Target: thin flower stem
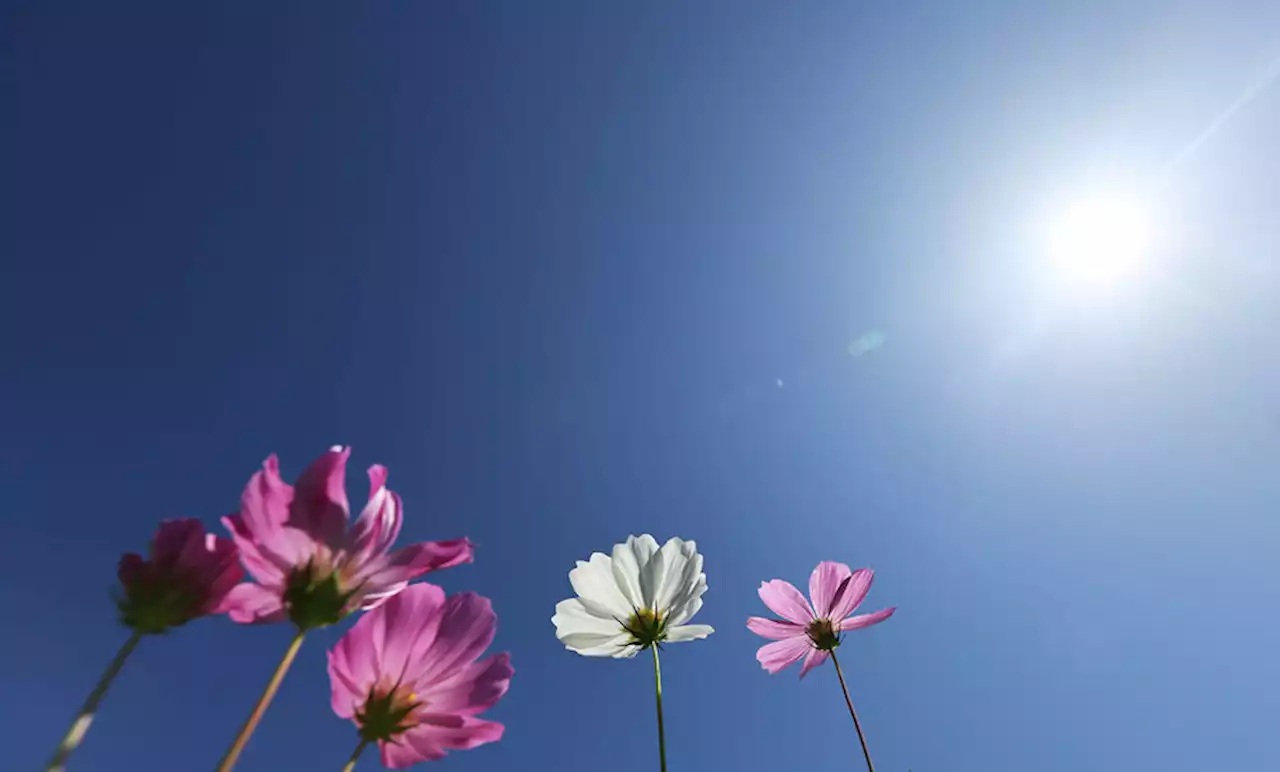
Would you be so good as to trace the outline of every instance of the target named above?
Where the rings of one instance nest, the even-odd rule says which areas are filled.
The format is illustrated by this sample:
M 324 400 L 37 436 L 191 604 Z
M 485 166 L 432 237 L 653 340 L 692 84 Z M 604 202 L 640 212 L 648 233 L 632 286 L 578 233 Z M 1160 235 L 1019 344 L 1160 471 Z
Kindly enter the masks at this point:
M 868 768 L 869 772 L 875 772 L 864 735 L 857 715 L 850 697 L 848 689 L 841 669 L 837 658 L 834 651 L 831 651 L 831 659 L 834 664 L 849 712 L 853 720 L 861 745 Z
M 63 772 L 68 757 L 81 743 L 96 715 L 100 703 L 123 666 L 144 635 L 135 629 L 109 664 L 96 685 L 86 699 L 46 767 L 46 772 Z
M 289 669 L 303 641 L 305 631 L 299 630 L 289 645 L 251 713 L 216 768 L 217 772 L 228 772 L 234 768 L 243 749 L 254 732 L 274 697 L 285 675 Z
M 653 653 L 655 676 L 657 717 L 658 738 L 660 758 L 660 772 L 666 772 L 665 736 L 663 716 L 662 697 L 662 683 L 660 663 L 657 644 L 650 646 Z
M 353 752 L 344 766 L 341 772 L 353 772 L 359 758 L 370 742 L 366 739 L 362 738 L 360 742 Z

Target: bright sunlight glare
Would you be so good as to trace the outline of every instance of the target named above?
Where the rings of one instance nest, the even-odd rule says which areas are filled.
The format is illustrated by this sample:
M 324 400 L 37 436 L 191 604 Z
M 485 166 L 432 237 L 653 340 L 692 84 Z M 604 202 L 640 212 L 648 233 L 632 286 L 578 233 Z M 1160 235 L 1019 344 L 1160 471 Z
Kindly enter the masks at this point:
M 1069 206 L 1050 221 L 1047 238 L 1050 266 L 1058 281 L 1077 287 L 1105 289 L 1132 278 L 1142 271 L 1152 246 L 1154 232 L 1149 209 L 1140 198 L 1131 195 L 1108 192 L 1085 197 Z

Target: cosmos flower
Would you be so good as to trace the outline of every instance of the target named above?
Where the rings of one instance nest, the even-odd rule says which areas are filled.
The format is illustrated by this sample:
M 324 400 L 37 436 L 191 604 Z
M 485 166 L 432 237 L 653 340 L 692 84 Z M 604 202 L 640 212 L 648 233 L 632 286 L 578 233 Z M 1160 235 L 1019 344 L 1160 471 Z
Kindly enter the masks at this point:
M 502 724 L 476 717 L 506 694 L 513 671 L 508 653 L 478 659 L 494 639 L 497 621 L 489 600 L 471 592 L 447 597 L 441 588 L 422 582 L 402 591 L 384 605 L 362 616 L 328 655 L 332 710 L 341 718 L 353 720 L 360 731 L 360 745 L 348 765 L 349 769 L 367 744 L 378 743 L 384 767 L 401 770 L 420 762 L 443 758 L 448 750 L 464 750 L 501 739 L 504 729 Z
M 702 606 L 701 598 L 707 588 L 702 555 L 697 553 L 695 542 L 673 537 L 660 548 L 652 536 L 645 534 L 614 546 L 611 556 L 595 552 L 588 561 L 579 561 L 568 577 L 578 597 L 559 602 L 552 620 L 559 640 L 570 650 L 585 656 L 633 657 L 637 652 L 655 645 L 701 639 L 714 632 L 711 626 L 686 624 Z
M 46 765 L 46 772 L 63 772 L 69 757 L 83 741 L 98 712 L 100 704 L 124 665 L 144 636 L 161 634 L 199 617 L 224 612 L 229 592 L 243 579 L 243 572 L 237 561 L 236 547 L 231 541 L 206 532 L 202 523 L 196 518 L 161 521 L 152 540 L 149 559 L 135 553 L 125 554 L 119 562 L 117 574 L 122 589 L 117 600 L 121 620 L 132 632 L 86 699 Z
M 117 574 L 123 591 L 117 602 L 124 624 L 143 634 L 158 634 L 196 618 L 224 611 L 228 594 L 245 577 L 237 559 L 237 549 L 232 541 L 207 532 L 199 520 L 192 518 L 161 521 L 152 540 L 149 560 L 135 553 L 125 554 L 120 560 Z
M 275 455 L 270 456 L 244 489 L 239 513 L 222 519 L 238 546 L 243 564 L 256 583 L 239 584 L 231 593 L 229 616 L 239 623 L 274 622 L 289 618 L 302 630 L 335 623 L 356 609 L 373 609 L 408 586 L 409 581 L 425 573 L 472 561 L 472 546 L 466 539 L 421 543 L 391 551 L 402 525 L 401 498 L 386 488 L 387 470 L 378 464 L 368 468 L 371 491 L 367 505 L 351 528 L 345 486 L 345 465 L 351 449 L 338 446 L 321 456 L 298 478 L 296 488 L 282 481 Z
M 649 649 L 653 657 L 660 770 L 666 772 L 666 761 L 661 668 L 658 653 L 663 643 L 681 642 L 704 638 L 715 631 L 710 626 L 687 624 L 702 606 L 701 598 L 707 588 L 702 556 L 697 551 L 695 542 L 672 537 L 660 548 L 652 535 L 629 536 L 625 542 L 614 546 L 611 557 L 594 552 L 588 561 L 579 561 L 568 577 L 577 597 L 559 602 L 552 620 L 559 640 L 570 650 L 585 656 L 623 658 L 634 657 L 640 650 Z
M 841 643 L 842 633 L 874 625 L 890 617 L 897 608 L 893 607 L 869 614 L 850 616 L 866 597 L 873 579 L 873 570 L 865 568 L 852 571 L 843 563 L 825 561 L 818 564 L 810 578 L 810 603 L 791 583 L 778 579 L 762 583 L 758 594 L 768 608 L 784 620 L 775 620 L 753 617 L 748 619 L 747 626 L 752 632 L 773 641 L 759 649 L 756 660 L 772 675 L 802 659 L 801 677 L 827 660 Z
M 298 478 L 296 488 L 282 482 L 275 455 L 268 457 L 261 470 L 253 475 L 241 496 L 241 511 L 222 520 L 238 546 L 244 567 L 256 582 L 237 585 L 228 596 L 228 616 L 238 623 L 268 623 L 290 619 L 297 631 L 251 712 L 215 769 L 219 772 L 232 770 L 279 688 L 309 630 L 334 624 L 358 609 L 375 609 L 408 587 L 411 580 L 427 572 L 472 561 L 472 547 L 468 539 L 421 543 L 391 551 L 403 523 L 401 498 L 386 488 L 387 470 L 378 464 L 369 468 L 371 496 L 355 523 L 349 527 L 349 512 L 345 489 L 345 466 L 350 450 L 337 445 L 320 457 Z

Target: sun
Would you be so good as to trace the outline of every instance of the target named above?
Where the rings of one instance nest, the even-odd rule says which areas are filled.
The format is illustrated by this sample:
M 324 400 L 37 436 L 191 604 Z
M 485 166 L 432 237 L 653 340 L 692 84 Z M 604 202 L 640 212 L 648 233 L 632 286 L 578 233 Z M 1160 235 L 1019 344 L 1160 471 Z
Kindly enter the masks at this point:
M 1141 197 L 1127 193 L 1105 192 L 1084 197 L 1067 207 L 1050 220 L 1046 236 L 1050 267 L 1057 280 L 1073 287 L 1106 289 L 1128 281 L 1142 273 L 1153 245 L 1154 233 L 1151 211 Z

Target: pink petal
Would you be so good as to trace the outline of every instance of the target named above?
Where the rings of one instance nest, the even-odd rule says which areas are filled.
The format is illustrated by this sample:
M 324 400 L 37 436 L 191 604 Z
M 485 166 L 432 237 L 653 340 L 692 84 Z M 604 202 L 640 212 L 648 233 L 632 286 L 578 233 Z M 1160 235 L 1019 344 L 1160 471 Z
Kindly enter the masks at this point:
M 403 565 L 409 568 L 415 578 L 426 572 L 445 569 L 472 562 L 474 558 L 473 544 L 466 538 L 453 540 L 418 543 L 402 549 L 391 555 L 393 565 Z
M 193 526 L 183 547 L 177 557 L 177 565 L 180 570 L 185 570 L 208 577 L 225 552 L 226 547 L 219 551 L 219 537 L 206 531 L 203 524 L 198 520 L 192 519 Z M 230 544 L 230 549 L 234 552 L 234 545 L 225 539 L 220 541 L 225 545 Z
M 756 657 L 763 669 L 773 674 L 801 660 L 813 647 L 808 637 L 794 637 L 767 644 L 761 647 L 758 651 Z
M 370 498 L 353 527 L 351 542 L 351 551 L 365 558 L 386 554 L 394 543 L 401 529 L 403 507 L 400 497 L 386 488 L 387 469 L 380 465 L 374 465 L 367 470 L 370 481 Z
M 376 592 L 370 592 L 366 589 L 361 592 L 359 609 L 366 612 L 380 608 L 388 601 L 396 596 L 410 585 L 408 581 L 379 585 Z
M 236 554 L 234 543 L 230 540 L 205 531 L 201 523 L 200 529 L 189 541 L 180 554 L 178 563 L 179 569 L 205 581 L 212 581 L 224 565 L 235 561 Z
M 316 459 L 297 480 L 287 522 L 335 551 L 344 547 L 349 513 L 345 490 L 345 465 L 350 453 L 350 448 L 335 447 Z
M 405 589 L 376 610 L 364 615 L 372 621 L 369 628 L 370 654 L 377 659 L 380 672 L 397 682 L 414 680 L 421 669 L 418 654 L 422 649 L 431 647 L 437 639 L 447 606 L 445 593 L 442 588 L 423 582 Z
M 271 585 L 280 585 L 284 584 L 285 570 L 289 567 L 281 561 L 274 560 L 261 552 L 240 515 L 236 514 L 222 518 L 222 524 L 231 534 L 241 562 L 252 577 L 260 583 Z
M 409 581 L 425 573 L 471 562 L 473 558 L 472 544 L 466 538 L 450 541 L 417 543 L 399 550 L 380 560 L 375 559 L 358 573 L 357 578 L 366 596 L 363 607 L 369 609 L 381 604 L 389 596 L 401 591 Z
M 778 579 L 762 583 L 758 592 L 761 599 L 771 611 L 789 621 L 799 624 L 807 624 L 814 620 L 814 614 L 808 603 L 800 592 L 791 583 Z
M 756 617 L 750 617 L 747 622 L 748 629 L 754 633 L 770 640 L 782 640 L 793 637 L 807 635 L 804 627 L 794 623 L 767 619 Z
M 848 631 L 865 628 L 879 623 L 887 619 L 893 615 L 897 607 L 891 607 L 886 609 L 872 613 L 853 616 L 846 619 L 840 624 L 840 631 Z
M 220 609 L 231 590 L 245 580 L 245 573 L 241 567 L 235 546 L 231 540 L 218 538 L 209 533 L 205 539 L 214 545 L 206 573 L 207 595 L 204 613 L 221 613 Z
M 258 623 L 268 623 L 282 621 L 287 618 L 280 595 L 261 585 L 247 582 L 234 586 L 215 613 L 226 612 L 231 620 L 239 624 Z
M 824 663 L 830 656 L 829 652 L 813 648 L 807 654 L 800 673 L 800 678 L 804 678 L 807 673 L 814 668 Z
M 852 573 L 846 564 L 830 561 L 823 561 L 816 566 L 811 575 L 809 584 L 810 592 L 810 597 L 815 615 L 820 618 L 828 618 L 834 601 L 841 590 L 841 586 Z
M 428 691 L 420 693 L 432 712 L 462 715 L 475 715 L 495 705 L 507 691 L 514 671 L 510 663 L 510 654 L 502 653 L 460 669 L 455 674 L 432 686 Z
M 827 618 L 834 620 L 840 620 L 850 615 L 864 600 L 871 586 L 875 574 L 870 568 L 862 568 L 853 572 L 842 593 L 833 602 L 831 610 Z
M 190 566 L 198 562 L 203 546 L 204 527 L 198 519 L 189 518 L 161 521 L 152 542 L 152 556 L 158 570 L 167 574 L 180 565 Z
M 469 716 L 443 715 L 429 713 L 422 717 L 423 723 L 406 733 L 407 740 L 421 751 L 438 748 L 452 750 L 466 750 L 500 740 L 504 732 L 504 726 L 499 723 Z
M 207 531 L 203 536 L 202 555 L 203 561 L 210 566 L 218 566 L 218 570 L 227 563 L 238 563 L 238 549 L 233 540 Z
M 299 563 L 288 561 L 269 549 L 255 538 L 240 515 L 230 515 L 223 518 L 223 527 L 229 531 L 246 571 L 261 584 L 273 586 L 284 584 L 284 577 L 297 565 L 305 565 L 306 561 Z M 291 537 L 286 534 L 282 525 L 275 536 L 275 543 L 292 543 Z M 288 552 L 297 552 L 298 547 L 289 547 Z M 299 531 L 288 529 L 295 534 Z
M 377 661 L 369 635 L 370 615 L 364 615 L 342 638 L 328 654 L 327 667 L 330 679 L 332 709 L 340 718 L 351 719 L 366 701 L 370 692 L 379 680 Z
M 305 564 L 315 551 L 307 546 L 313 541 L 305 532 L 287 525 L 294 490 L 279 478 L 277 459 L 272 455 L 265 461 L 263 470 L 253 476 L 242 494 L 239 515 L 245 533 L 265 558 L 280 566 L 295 566 Z
M 406 769 L 425 761 L 439 760 L 448 754 L 441 748 L 431 745 L 429 739 L 423 737 L 419 743 L 410 744 L 409 737 L 415 730 L 411 730 L 398 736 L 394 742 L 380 742 L 381 760 L 384 767 L 395 770 Z
M 451 672 L 474 662 L 492 642 L 496 632 L 496 616 L 488 599 L 471 592 L 464 592 L 447 599 L 435 639 L 428 644 L 415 646 L 414 653 L 406 679 L 412 679 L 420 693 L 429 691 L 431 683 L 445 680 Z
M 117 577 L 123 587 L 128 588 L 143 577 L 147 566 L 146 561 L 139 555 L 135 553 L 128 553 L 122 556 L 118 564 Z
M 252 476 L 242 495 L 240 514 L 244 517 L 248 530 L 260 536 L 276 527 L 282 526 L 288 519 L 289 509 L 294 493 L 293 489 L 280 478 L 277 457 L 272 453 L 263 463 L 263 469 Z

